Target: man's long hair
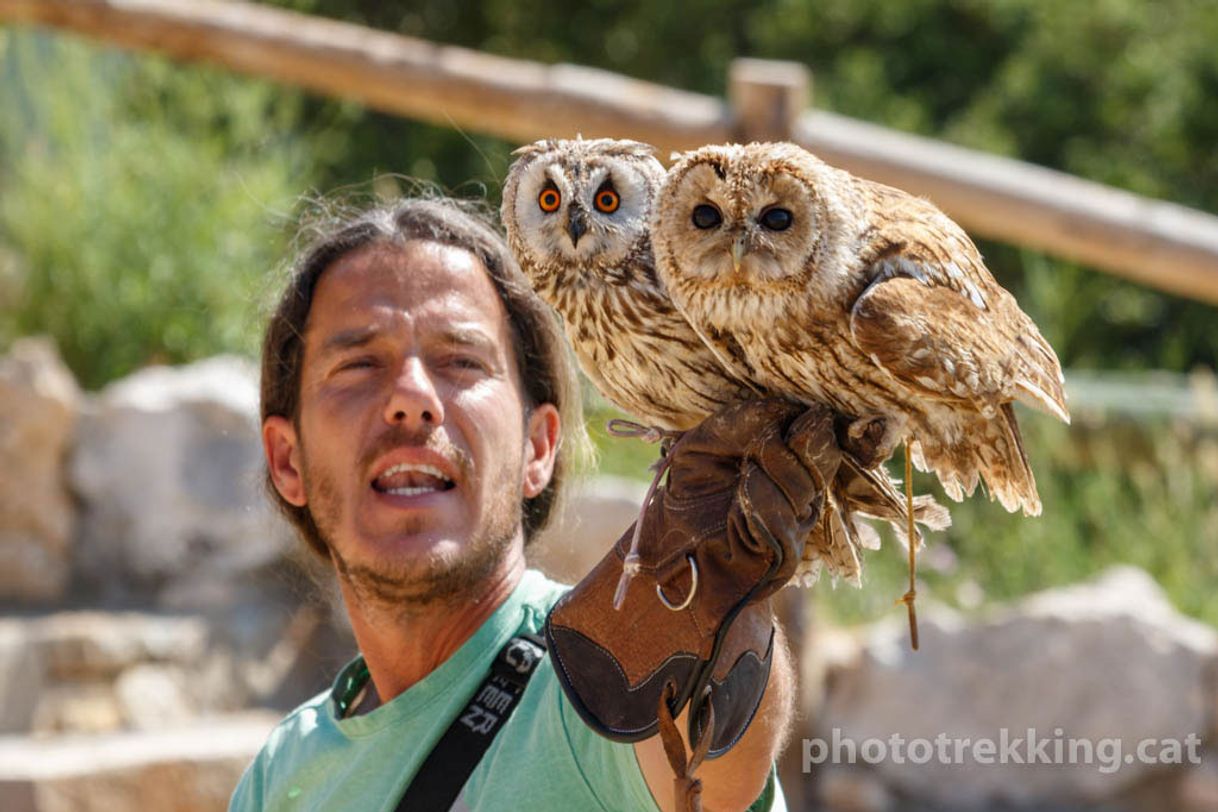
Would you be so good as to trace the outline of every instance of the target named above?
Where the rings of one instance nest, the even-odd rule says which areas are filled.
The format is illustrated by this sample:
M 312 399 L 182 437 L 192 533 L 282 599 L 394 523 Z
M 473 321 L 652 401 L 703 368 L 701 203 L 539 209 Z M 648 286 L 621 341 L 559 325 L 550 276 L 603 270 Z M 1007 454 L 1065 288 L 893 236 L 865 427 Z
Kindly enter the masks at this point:
M 538 404 L 552 403 L 560 413 L 563 432 L 551 481 L 539 495 L 523 500 L 522 519 L 526 545 L 547 525 L 555 510 L 572 467 L 587 448 L 578 383 L 563 332 L 554 312 L 534 293 L 485 209 L 472 202 L 435 197 L 406 199 L 319 219 L 310 225 L 306 244 L 297 254 L 286 285 L 267 324 L 262 347 L 261 386 L 261 419 L 274 415 L 290 418 L 299 433 L 301 373 L 304 355 L 304 336 L 316 287 L 323 272 L 347 254 L 371 245 L 400 245 L 411 240 L 426 240 L 467 250 L 481 261 L 500 296 L 507 312 L 516 363 L 524 389 L 526 413 Z M 267 469 L 264 482 L 272 498 L 313 552 L 328 560 L 330 551 L 307 506 L 299 507 L 286 502 L 274 486 Z

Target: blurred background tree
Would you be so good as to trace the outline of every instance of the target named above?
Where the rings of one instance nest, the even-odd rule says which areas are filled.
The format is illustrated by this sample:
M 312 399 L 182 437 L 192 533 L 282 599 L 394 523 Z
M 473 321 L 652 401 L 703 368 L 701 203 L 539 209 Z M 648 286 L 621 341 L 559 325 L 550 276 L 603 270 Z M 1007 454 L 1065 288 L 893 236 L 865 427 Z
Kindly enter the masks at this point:
M 48 331 L 57 336 L 75 371 L 94 385 L 157 357 L 173 360 L 250 343 L 229 315 L 280 251 L 287 216 L 301 191 L 361 184 L 379 173 L 395 172 L 434 181 L 459 193 L 497 195 L 512 146 L 485 136 L 400 119 L 206 68 L 174 66 L 155 58 L 122 54 L 58 37 L 9 31 L 4 39 L 0 123 L 0 245 L 4 245 L 8 324 L 0 333 Z M 572 9 L 556 0 L 384 3 L 369 0 L 278 0 L 282 6 L 523 59 L 578 62 L 701 92 L 722 94 L 729 61 L 737 54 L 802 61 L 815 72 L 817 107 L 1035 162 L 1148 195 L 1218 212 L 1218 108 L 1207 102 L 1218 94 L 1218 5 L 1200 0 L 1109 0 L 1088 4 L 1025 0 L 710 0 L 691 5 L 593 1 Z M 1212 308 L 1159 293 L 1021 248 L 983 243 L 991 268 L 1032 314 L 1069 367 L 1190 369 L 1218 365 L 1218 337 Z M 76 313 L 52 292 L 71 289 L 93 316 Z
M 485 136 L 404 120 L 223 72 L 121 53 L 56 35 L 9 29 L 0 38 L 0 348 L 17 333 L 51 333 L 81 380 L 94 387 L 152 361 L 182 361 L 227 349 L 255 353 L 259 300 L 273 280 L 304 192 L 364 184 L 387 171 L 413 176 L 462 194 L 497 196 L 513 145 Z M 1207 0 L 1098 0 L 1088 3 L 1018 0 L 709 0 L 695 4 L 594 0 L 573 6 L 554 0 L 417 0 L 408 4 L 358 0 L 277 0 L 277 5 L 512 57 L 595 66 L 686 89 L 722 95 L 731 58 L 747 56 L 803 61 L 814 73 L 816 107 L 1040 164 L 1137 192 L 1218 213 L 1218 5 Z M 1218 502 L 1214 436 L 1166 419 L 1131 427 L 1119 420 L 1106 422 L 1102 441 L 1029 415 L 1024 421 L 1047 512 L 1035 522 L 1009 516 L 980 497 L 953 509 L 957 524 L 925 572 L 937 596 L 972 604 L 976 596 L 1004 597 L 1078 577 L 1111 560 L 1133 561 L 1150 569 L 1185 609 L 1218 623 Z M 1068 369 L 1196 371 L 1218 367 L 1218 320 L 1215 308 L 1157 292 L 1023 248 L 982 242 L 989 265 L 1041 327 Z M 834 592 L 836 610 L 848 615 L 881 613 L 900 590 L 901 556 L 869 556 L 871 590 Z M 640 474 L 648 451 L 605 442 L 604 469 Z M 1154 438 L 1143 450 L 1129 437 Z
M 281 251 L 281 231 L 307 178 L 304 139 L 296 134 L 301 98 L 271 85 L 200 68 L 184 70 L 163 60 L 133 57 L 49 34 L 0 32 L 0 226 L 0 345 L 18 334 L 52 334 L 70 367 L 85 385 L 95 387 L 152 361 L 179 362 L 221 351 L 250 351 L 259 325 L 249 305 Z
M 323 15 L 518 58 L 585 64 L 695 91 L 723 95 L 729 61 L 739 55 L 804 62 L 815 74 L 815 105 L 866 120 L 1041 164 L 1129 190 L 1218 212 L 1218 109 L 1208 102 L 1218 91 L 1218 4 L 1197 0 L 1109 0 L 1093 3 L 1059 3 L 1048 0 L 713 0 L 698 3 L 590 2 L 571 8 L 557 0 L 492 0 L 478 4 L 425 0 L 404 6 L 364 0 L 299 0 L 293 4 Z M 1018 248 L 982 243 L 991 268 L 1029 310 L 1068 367 L 1189 369 L 1218 366 L 1218 336 L 1212 309 Z M 367 178 L 374 170 L 392 170 L 434 179 L 450 187 L 480 180 L 493 195 L 508 163 L 507 145 L 329 102 L 311 101 L 305 108 L 310 127 L 345 134 L 318 167 L 322 188 Z

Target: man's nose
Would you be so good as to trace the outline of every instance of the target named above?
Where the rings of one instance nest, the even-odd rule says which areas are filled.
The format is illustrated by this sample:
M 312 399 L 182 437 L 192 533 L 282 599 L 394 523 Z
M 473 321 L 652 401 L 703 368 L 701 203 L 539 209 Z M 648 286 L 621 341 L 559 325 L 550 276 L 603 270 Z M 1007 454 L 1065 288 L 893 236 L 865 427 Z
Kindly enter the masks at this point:
M 443 406 L 427 368 L 421 359 L 412 356 L 405 359 L 393 386 L 385 411 L 385 421 L 390 424 L 399 424 L 411 429 L 440 426 L 444 420 Z

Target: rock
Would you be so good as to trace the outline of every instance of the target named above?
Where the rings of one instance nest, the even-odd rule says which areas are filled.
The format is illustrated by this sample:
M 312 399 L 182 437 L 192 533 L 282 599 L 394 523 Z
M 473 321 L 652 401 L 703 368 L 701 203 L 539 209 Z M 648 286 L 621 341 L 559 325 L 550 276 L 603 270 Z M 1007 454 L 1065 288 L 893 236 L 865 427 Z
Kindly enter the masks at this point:
M 846 767 L 837 767 L 824 771 L 817 779 L 821 805 L 829 812 L 887 812 L 896 808 L 893 795 L 876 775 L 869 770 Z
M 0 737 L 0 808 L 8 812 L 110 812 L 114 810 L 172 810 L 176 812 L 219 812 L 225 809 L 236 783 L 276 722 L 276 715 L 252 714 L 219 719 L 173 730 L 88 736 L 64 736 L 47 742 L 25 737 Z
M 356 653 L 355 641 L 333 624 L 320 604 L 289 605 L 268 600 L 261 604 L 242 604 L 205 615 L 173 615 L 145 612 L 72 611 L 0 619 L 0 733 L 58 733 L 160 728 L 212 714 L 229 712 L 254 705 L 287 710 L 330 684 L 338 668 Z
M 204 618 L 133 613 L 65 612 L 44 615 L 0 619 L 0 732 L 100 732 L 179 721 L 202 710 L 227 709 L 222 702 L 235 691 L 220 691 L 218 684 L 231 685 L 231 669 L 217 675 L 211 667 L 214 660 L 223 659 L 224 650 L 214 651 L 212 630 Z M 246 693 L 237 691 L 235 695 L 244 700 Z
M 169 728 L 187 722 L 199 712 L 188 693 L 188 679 L 180 668 L 165 665 L 141 664 L 126 670 L 120 675 L 114 686 L 116 701 L 122 715 L 125 729 L 148 730 Z
M 0 601 L 47 602 L 62 599 L 71 573 L 70 548 L 74 522 L 74 508 L 65 484 L 64 460 L 79 408 L 80 394 L 74 379 L 63 364 L 51 340 L 28 337 L 14 342 L 8 354 L 0 359 Z
M 647 483 L 618 477 L 600 476 L 579 483 L 572 489 L 560 513 L 549 528 L 531 544 L 527 552 L 530 565 L 542 570 L 550 577 L 561 582 L 573 584 L 584 577 L 637 518 L 642 498 L 647 490 Z
M 40 694 L 45 684 L 45 670 L 39 650 L 32 642 L 25 623 L 20 620 L 11 618 L 0 618 L 0 733 L 31 730 L 33 724 L 35 708 Z
M 1186 741 L 1204 735 L 1212 704 L 1207 675 L 1218 657 L 1218 632 L 1176 613 L 1154 581 L 1142 571 L 1126 567 L 1108 571 L 1093 582 L 1043 592 L 973 623 L 945 610 L 921 612 L 921 651 L 910 652 L 904 616 L 876 626 L 867 634 L 861 659 L 833 677 L 822 729 L 854 742 L 862 759 L 867 739 L 886 744 L 884 756 L 871 766 L 886 784 L 907 796 L 949 809 L 988 806 L 1001 803 L 1038 804 L 1050 799 L 1089 802 L 1114 797 L 1127 785 L 1163 767 L 1139 762 L 1132 754 L 1141 739 Z M 893 735 L 904 740 L 902 764 L 894 756 Z M 947 740 L 947 759 L 940 759 L 939 736 Z M 1029 731 L 1046 746 L 1029 748 Z M 977 743 L 980 738 L 994 742 L 993 754 Z M 1070 764 L 1071 739 L 1088 743 L 1074 745 L 1076 764 Z M 1019 764 L 1017 758 L 1059 762 Z M 1060 742 L 1064 756 L 1059 760 L 1053 753 Z
M 167 605 L 187 607 L 201 602 L 225 600 L 234 578 L 277 560 L 289 542 L 290 532 L 262 493 L 261 479 L 263 468 L 257 411 L 258 395 L 257 373 L 250 362 L 233 357 L 218 357 L 180 368 L 146 368 L 107 387 L 85 412 L 79 425 L 71 471 L 72 484 L 84 502 L 79 539 L 79 574 L 83 585 L 110 597 L 130 597 L 131 591 L 156 594 Z
M 38 696 L 28 731 L 40 735 L 72 733 L 106 733 L 121 729 L 123 725 L 122 712 L 111 685 L 100 681 L 53 683 L 44 686 Z
M 809 716 L 809 722 L 821 717 L 828 696 L 837 690 L 836 679 L 847 678 L 859 667 L 863 654 L 863 646 L 858 637 L 841 628 L 816 623 L 808 625 L 801 648 L 799 696 L 799 708 Z
M 48 678 L 61 681 L 82 681 L 114 678 L 122 671 L 143 663 L 173 663 L 187 668 L 199 665 L 207 653 L 209 630 L 205 620 L 198 617 L 179 617 L 144 613 L 62 612 L 38 619 L 32 631 L 32 641 L 45 665 Z

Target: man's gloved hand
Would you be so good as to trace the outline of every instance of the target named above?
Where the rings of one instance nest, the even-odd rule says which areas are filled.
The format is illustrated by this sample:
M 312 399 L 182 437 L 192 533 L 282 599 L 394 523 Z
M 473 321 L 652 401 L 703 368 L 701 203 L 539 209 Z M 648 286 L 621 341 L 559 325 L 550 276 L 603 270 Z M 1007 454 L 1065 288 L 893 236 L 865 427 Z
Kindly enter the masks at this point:
M 773 640 L 772 613 L 767 598 L 787 583 L 800 560 L 804 542 L 821 515 L 826 489 L 841 461 L 830 412 L 767 398 L 728 406 L 682 436 L 669 451 L 667 481 L 644 511 L 639 544 L 640 571 L 631 583 L 620 612 L 611 605 L 633 529 L 627 531 L 607 556 L 553 608 L 545 629 L 560 683 L 586 723 L 603 735 L 621 741 L 638 741 L 656 733 L 661 696 L 669 696 L 668 708 L 674 719 L 692 696 L 698 698 L 689 721 L 691 744 L 700 740 L 708 703 L 713 707 L 714 722 L 708 757 L 720 755 L 738 741 L 758 708 L 768 680 Z

